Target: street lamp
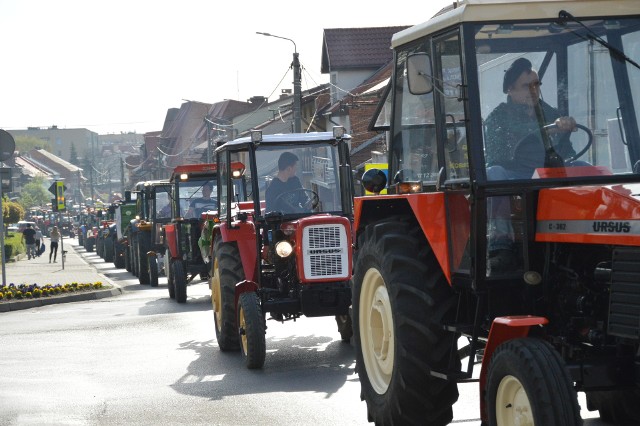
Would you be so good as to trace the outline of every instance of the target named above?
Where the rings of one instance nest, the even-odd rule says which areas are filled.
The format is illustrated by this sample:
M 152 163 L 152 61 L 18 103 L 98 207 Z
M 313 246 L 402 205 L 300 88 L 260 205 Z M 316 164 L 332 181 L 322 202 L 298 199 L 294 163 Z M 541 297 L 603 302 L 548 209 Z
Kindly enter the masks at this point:
M 294 133 L 301 133 L 301 82 L 301 71 L 300 67 L 299 56 L 295 42 L 291 39 L 263 32 L 255 32 L 257 34 L 265 36 L 278 38 L 290 41 L 294 44 L 293 62 L 292 65 L 294 74 L 294 78 L 293 82 L 294 88 L 293 115 L 294 127 Z

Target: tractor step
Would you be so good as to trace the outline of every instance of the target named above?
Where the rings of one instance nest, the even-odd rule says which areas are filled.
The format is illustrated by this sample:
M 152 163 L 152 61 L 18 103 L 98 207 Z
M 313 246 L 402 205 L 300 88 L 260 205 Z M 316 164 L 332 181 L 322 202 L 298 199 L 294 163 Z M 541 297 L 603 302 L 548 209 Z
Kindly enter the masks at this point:
M 458 370 L 443 371 L 439 371 L 431 370 L 430 375 L 444 380 L 460 382 L 458 381 L 466 381 L 472 377 L 470 373 Z
M 473 332 L 474 328 L 474 324 L 444 324 L 442 327 L 444 330 L 455 333 L 466 334 L 470 334 Z

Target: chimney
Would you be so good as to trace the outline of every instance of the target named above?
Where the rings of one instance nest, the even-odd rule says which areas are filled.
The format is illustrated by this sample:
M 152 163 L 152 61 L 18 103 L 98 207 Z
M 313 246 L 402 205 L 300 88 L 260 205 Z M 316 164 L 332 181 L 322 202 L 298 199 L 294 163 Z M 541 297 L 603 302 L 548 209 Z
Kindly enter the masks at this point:
M 265 103 L 267 103 L 267 98 L 263 96 L 254 96 L 249 99 L 248 98 L 248 102 L 254 105 L 259 105 Z

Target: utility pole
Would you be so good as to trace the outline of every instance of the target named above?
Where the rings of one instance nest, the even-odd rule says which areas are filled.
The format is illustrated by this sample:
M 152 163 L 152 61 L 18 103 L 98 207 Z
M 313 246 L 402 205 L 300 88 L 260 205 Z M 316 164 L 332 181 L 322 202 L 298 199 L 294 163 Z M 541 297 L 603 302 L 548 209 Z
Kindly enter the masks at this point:
M 294 76 L 293 84 L 294 86 L 293 114 L 294 133 L 302 133 L 301 124 L 301 100 L 302 96 L 301 91 L 301 69 L 299 59 L 299 54 L 297 51 L 296 43 L 291 39 L 263 32 L 256 32 L 256 34 L 288 40 L 292 42 L 294 46 L 293 61 L 292 65 Z

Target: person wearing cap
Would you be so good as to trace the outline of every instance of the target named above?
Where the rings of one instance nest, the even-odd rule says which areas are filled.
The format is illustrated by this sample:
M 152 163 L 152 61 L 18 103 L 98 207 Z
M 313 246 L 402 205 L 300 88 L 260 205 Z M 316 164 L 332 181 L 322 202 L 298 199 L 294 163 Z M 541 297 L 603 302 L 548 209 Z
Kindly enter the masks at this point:
M 555 124 L 557 128 L 547 131 L 551 134 L 563 135 L 554 144 L 555 149 L 561 157 L 566 158 L 576 154 L 569 140 L 568 133 L 576 130 L 576 121 L 571 117 L 563 116 L 554 108 L 541 99 L 541 83 L 537 71 L 533 69 L 530 61 L 525 58 L 519 58 L 505 71 L 503 81 L 503 91 L 507 96 L 506 102 L 499 104 L 489 115 L 485 121 L 485 159 L 488 166 L 508 164 L 512 159 L 516 147 L 521 140 L 536 131 L 540 132 L 543 125 Z M 539 123 L 535 109 L 538 104 L 541 108 L 545 123 Z M 540 137 L 540 147 L 542 142 Z

